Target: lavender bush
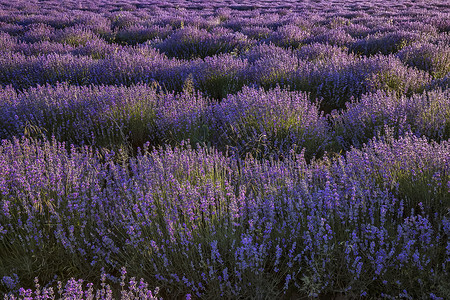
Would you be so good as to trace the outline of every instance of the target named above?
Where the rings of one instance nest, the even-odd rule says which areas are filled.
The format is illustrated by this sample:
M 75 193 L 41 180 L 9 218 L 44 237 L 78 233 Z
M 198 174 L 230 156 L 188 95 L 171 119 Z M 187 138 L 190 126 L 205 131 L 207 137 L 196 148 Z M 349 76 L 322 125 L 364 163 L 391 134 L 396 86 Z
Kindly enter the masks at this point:
M 398 53 L 399 58 L 408 65 L 428 72 L 435 78 L 441 78 L 445 76 L 450 73 L 450 48 L 449 44 L 440 43 L 438 44 L 427 44 L 415 45 L 408 47 L 404 49 Z
M 85 57 L 75 57 L 69 54 L 65 54 L 61 55 L 52 53 L 46 55 L 32 56 L 26 56 L 19 53 L 4 52 L 0 54 L 0 82 L 3 86 L 11 84 L 14 88 L 21 89 L 27 88 L 31 86 L 42 85 L 47 83 L 52 84 L 65 81 L 75 84 L 84 84 L 89 83 L 89 69 L 93 68 L 94 62 L 92 59 Z
M 185 78 L 184 86 L 191 84 L 194 89 L 202 91 L 211 97 L 220 100 L 229 94 L 233 94 L 239 91 L 243 87 L 246 82 L 246 73 L 248 69 L 248 63 L 245 59 L 237 58 L 230 54 L 222 54 L 204 58 L 206 59 L 193 61 L 189 67 L 184 71 L 189 74 Z
M 90 29 L 83 26 L 76 26 L 65 28 L 55 32 L 54 40 L 59 43 L 71 45 L 73 46 L 84 45 L 89 41 L 96 38 L 96 36 Z
M 365 39 L 357 41 L 350 47 L 352 51 L 358 54 L 366 55 L 366 56 L 378 54 L 380 53 L 386 55 L 395 53 L 399 51 L 403 48 L 413 43 L 421 40 L 420 34 L 414 32 L 404 31 L 395 31 L 397 32 L 382 34 L 376 34 L 372 36 L 367 36 Z
M 186 27 L 178 30 L 156 47 L 171 57 L 188 58 L 202 58 L 222 53 L 228 53 L 234 51 L 243 51 L 251 45 L 252 41 L 247 39 L 245 35 L 231 32 L 224 29 L 217 28 L 214 32 L 210 33 L 203 29 L 198 29 L 194 27 Z
M 218 105 L 213 108 L 215 139 L 223 149 L 225 145 L 233 147 L 241 154 L 250 153 L 257 156 L 280 155 L 287 154 L 293 147 L 297 147 L 298 151 L 305 147 L 308 158 L 322 152 L 325 148 L 329 135 L 326 121 L 316 105 L 312 104 L 304 93 L 282 91 L 279 87 L 266 92 L 260 89 L 244 88 L 242 92 L 226 98 Z
M 358 99 L 364 94 L 368 92 L 374 92 L 378 90 L 391 91 L 396 93 L 409 95 L 423 91 L 431 80 L 430 75 L 424 72 L 404 66 L 399 59 L 393 56 L 376 56 L 368 58 L 358 58 L 343 54 L 332 57 L 328 60 L 309 62 L 300 64 L 297 70 L 292 74 L 287 82 L 287 85 L 299 90 L 310 92 L 313 98 L 317 98 L 322 100 L 322 109 L 329 112 L 333 109 L 339 108 L 343 108 L 348 101 L 352 98 Z
M 296 48 L 300 46 L 303 42 L 311 34 L 307 31 L 303 30 L 299 26 L 288 24 L 290 25 L 284 25 L 277 28 L 277 31 L 272 33 L 272 35 L 267 38 L 267 41 L 272 43 L 278 46 Z
M 73 278 L 69 279 L 64 285 L 60 280 L 57 284 L 57 292 L 51 287 L 41 287 L 41 286 L 37 277 L 35 281 L 35 290 L 21 288 L 17 297 L 13 295 L 5 295 L 4 300 L 14 300 L 27 298 L 48 299 L 55 299 L 56 296 L 59 299 L 114 299 L 118 298 L 122 300 L 135 299 L 155 300 L 162 299 L 156 296 L 158 296 L 159 289 L 157 288 L 153 291 L 148 288 L 148 284 L 141 279 L 139 282 L 133 276 L 126 284 L 126 268 L 121 269 L 122 274 L 120 283 L 121 289 L 120 296 L 115 295 L 114 291 L 108 283 L 107 285 L 106 276 L 108 274 L 102 274 L 101 281 L 101 288 L 95 289 L 93 283 L 87 283 L 82 279 L 77 280 Z M 4 277 L 4 282 L 10 283 L 10 277 Z
M 46 24 L 40 23 L 35 23 L 27 26 L 26 30 L 23 35 L 22 40 L 26 42 L 31 43 L 39 41 L 47 40 L 47 41 L 54 36 L 54 28 Z
M 136 44 L 143 43 L 150 40 L 157 38 L 164 39 L 172 33 L 172 27 L 168 26 L 167 25 L 163 27 L 155 25 L 152 26 L 134 25 L 132 26 L 118 31 L 115 37 L 116 41 L 127 44 Z
M 408 97 L 393 94 L 379 91 L 378 93 L 364 95 L 360 101 L 348 103 L 345 111 L 333 115 L 334 123 L 333 127 L 335 131 L 337 138 L 345 149 L 351 146 L 360 146 L 377 135 L 377 132 L 384 131 L 386 125 L 392 127 L 396 136 L 403 136 L 405 132 L 412 131 L 417 137 L 425 136 L 433 140 L 439 141 L 448 140 L 450 137 L 450 115 L 449 106 L 450 96 L 448 91 L 433 91 Z

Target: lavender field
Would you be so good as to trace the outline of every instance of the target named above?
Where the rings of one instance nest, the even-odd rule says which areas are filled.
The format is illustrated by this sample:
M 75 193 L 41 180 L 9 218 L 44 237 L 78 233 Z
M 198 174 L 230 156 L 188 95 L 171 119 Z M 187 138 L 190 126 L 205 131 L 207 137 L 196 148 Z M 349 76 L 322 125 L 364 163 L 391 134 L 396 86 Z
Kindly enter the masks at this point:
M 450 299 L 450 3 L 446 0 L 273 1 L 203 0 L 0 0 L 0 294 L 2 299 L 296 299 Z

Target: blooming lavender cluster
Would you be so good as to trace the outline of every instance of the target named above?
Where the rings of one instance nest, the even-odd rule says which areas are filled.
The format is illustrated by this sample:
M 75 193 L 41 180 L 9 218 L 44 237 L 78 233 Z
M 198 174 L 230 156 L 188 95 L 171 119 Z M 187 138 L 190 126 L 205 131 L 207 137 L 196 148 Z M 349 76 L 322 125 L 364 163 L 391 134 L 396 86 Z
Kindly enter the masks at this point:
M 38 299 L 42 300 L 53 299 L 69 299 L 78 300 L 85 299 L 94 300 L 106 299 L 110 300 L 115 299 L 127 300 L 136 299 L 154 300 L 163 299 L 158 297 L 159 287 L 152 291 L 148 287 L 148 285 L 142 278 L 138 283 L 134 277 L 130 278 L 128 285 L 125 281 L 127 272 L 125 268 L 121 268 L 120 294 L 115 295 L 113 288 L 106 281 L 108 274 L 102 272 L 100 287 L 95 288 L 93 283 L 87 283 L 82 279 L 77 280 L 73 278 L 69 279 L 63 286 L 63 282 L 57 281 L 56 292 L 53 287 L 42 287 L 39 283 L 39 279 L 35 277 L 34 284 L 34 289 L 30 289 L 20 288 L 17 296 L 10 294 L 4 296 L 4 300 L 32 299 Z M 9 277 L 4 277 L 2 281 L 11 284 L 17 284 Z
M 315 1 L 210 1 L 26 0 L 0 0 L 0 245 L 0 295 L 5 299 L 255 299 L 337 298 L 354 299 L 450 299 L 450 5 L 445 1 Z

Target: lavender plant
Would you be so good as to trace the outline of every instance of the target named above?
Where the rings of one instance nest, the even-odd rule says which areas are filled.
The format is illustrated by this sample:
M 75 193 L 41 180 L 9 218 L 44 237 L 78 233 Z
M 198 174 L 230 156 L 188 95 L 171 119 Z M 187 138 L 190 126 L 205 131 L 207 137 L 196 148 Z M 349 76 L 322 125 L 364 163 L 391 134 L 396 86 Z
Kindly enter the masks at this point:
M 342 146 L 347 149 L 351 146 L 359 147 L 364 143 L 376 136 L 378 132 L 383 132 L 386 125 L 392 128 L 396 137 L 402 136 L 409 131 L 420 137 L 425 136 L 432 140 L 439 141 L 450 139 L 449 124 L 449 119 L 450 115 L 447 108 L 449 99 L 448 91 L 432 91 L 407 97 L 379 91 L 379 92 L 365 95 L 357 102 L 346 103 L 346 110 L 342 112 L 334 112 L 332 117 L 334 122 L 333 128 L 337 138 Z
M 251 45 L 252 41 L 247 39 L 245 35 L 228 32 L 224 29 L 218 28 L 214 34 L 210 33 L 205 30 L 187 26 L 178 30 L 156 47 L 171 57 L 186 58 L 203 58 L 222 53 L 229 53 L 233 51 L 243 51 Z
M 240 31 L 251 39 L 258 40 L 262 40 L 266 39 L 271 35 L 272 31 L 270 28 L 258 26 L 246 26 L 248 27 L 243 27 Z
M 4 51 L 11 51 L 16 47 L 18 40 L 6 32 L 0 32 L 1 50 Z
M 414 32 L 402 31 L 397 31 L 389 33 L 367 36 L 365 39 L 357 41 L 351 45 L 350 49 L 355 53 L 368 56 L 378 54 L 380 53 L 385 55 L 392 54 L 396 53 L 405 47 L 412 44 L 413 42 L 417 42 L 423 40 L 420 34 Z
M 267 39 L 267 41 L 272 43 L 278 46 L 284 47 L 288 47 L 297 48 L 309 37 L 310 33 L 295 25 L 290 24 L 278 27 L 276 31 L 271 34 Z
M 94 39 L 86 42 L 86 43 L 75 48 L 70 52 L 75 56 L 85 56 L 89 57 L 93 59 L 105 59 L 113 53 L 121 52 L 125 49 L 117 45 L 110 44 L 102 39 Z
M 5 52 L 0 54 L 0 67 L 1 73 L 0 78 L 0 82 L 3 86 L 11 84 L 15 88 L 20 89 L 24 89 L 31 86 L 42 85 L 47 83 L 52 84 L 65 81 L 75 84 L 84 84 L 89 83 L 89 71 L 92 67 L 94 63 L 92 60 L 86 57 L 75 57 L 69 54 L 61 55 L 53 54 L 34 56 L 26 56 L 22 54 Z
M 349 34 L 342 29 L 333 29 L 325 32 L 321 34 L 318 34 L 306 40 L 305 43 L 319 43 L 331 45 L 341 47 L 347 47 L 353 44 L 354 40 Z
M 189 74 L 186 77 L 184 84 L 189 84 L 189 80 L 195 89 L 203 92 L 213 98 L 220 100 L 229 94 L 233 94 L 240 90 L 246 82 L 246 73 L 248 69 L 248 63 L 247 61 L 229 54 L 220 54 L 200 60 L 193 61 L 185 71 Z
M 139 83 L 150 83 L 156 81 L 160 82 L 165 85 L 167 90 L 173 90 L 182 85 L 178 68 L 182 66 L 182 62 L 175 59 L 168 59 L 165 55 L 160 54 L 157 50 L 153 49 L 145 56 L 140 53 L 132 53 L 125 51 L 118 51 L 107 56 L 104 60 L 98 61 L 90 70 L 90 74 L 91 78 L 90 83 L 98 84 L 119 85 L 123 84 L 128 85 Z
M 123 300 L 136 299 L 155 300 L 162 299 L 157 297 L 160 289 L 150 290 L 147 285 L 142 279 L 138 282 L 133 276 L 126 283 L 126 269 L 123 267 L 120 285 L 121 287 L 121 291 L 118 298 L 110 283 L 108 285 L 106 278 L 108 274 L 102 274 L 101 279 L 101 287 L 95 289 L 93 283 L 87 283 L 82 279 L 77 280 L 74 278 L 69 279 L 66 283 L 58 281 L 56 287 L 42 287 L 39 282 L 38 278 L 35 279 L 35 283 L 34 290 L 21 288 L 17 297 L 11 294 L 5 295 L 4 300 L 15 300 L 27 298 L 46 299 L 54 299 L 56 296 L 59 299 L 72 299 L 77 300 L 86 299 L 94 299 L 98 300 L 102 299 L 119 299 Z
M 54 28 L 51 27 L 46 24 L 40 23 L 33 23 L 35 24 L 31 24 L 27 27 L 25 32 L 23 36 L 22 35 L 22 40 L 31 43 L 46 40 L 48 41 L 54 34 Z
M 448 75 L 440 79 L 433 80 L 427 87 L 427 89 L 433 90 L 436 89 L 443 89 L 445 90 L 450 88 L 450 75 Z
M 303 62 L 299 62 L 298 58 L 291 51 L 280 48 L 271 44 L 267 45 L 262 45 L 253 49 L 246 55 L 251 63 L 247 69 L 245 74 L 246 80 L 249 84 L 255 83 L 266 88 L 273 88 L 278 85 L 286 86 L 289 82 L 289 79 L 296 70 L 300 68 L 299 65 Z
M 0 22 L 1 33 L 2 32 L 7 33 L 13 36 L 16 36 L 23 33 L 24 29 L 24 27 L 18 24 L 4 22 Z
M 28 43 L 19 43 L 15 45 L 13 49 L 10 49 L 14 52 L 20 53 L 29 56 L 51 55 L 52 54 L 66 55 L 71 53 L 74 49 L 72 46 L 48 41 L 40 41 L 32 44 Z
M 358 99 L 365 93 L 379 90 L 390 91 L 400 94 L 410 95 L 423 91 L 431 80 L 430 76 L 425 72 L 405 67 L 398 58 L 391 56 L 376 56 L 369 58 L 361 58 L 361 59 L 346 55 L 340 55 L 328 61 L 313 63 L 302 64 L 291 77 L 288 84 L 296 89 L 306 91 L 311 93 L 312 97 L 322 99 L 322 109 L 329 112 L 333 109 L 344 107 L 346 102 L 350 101 L 352 97 Z
M 399 58 L 407 65 L 413 67 L 429 72 L 433 77 L 438 79 L 443 77 L 447 75 L 450 71 L 450 46 L 447 44 L 432 44 L 428 43 L 426 44 L 416 44 L 411 46 L 404 49 L 398 53 Z
M 158 38 L 162 40 L 168 37 L 172 32 L 172 27 L 167 25 L 163 27 L 155 25 L 151 26 L 135 25 L 128 28 L 122 29 L 116 33 L 115 38 L 117 42 L 126 44 L 131 45 L 143 43 L 149 40 L 154 40 L 152 39 Z
M 68 27 L 55 32 L 54 36 L 54 41 L 59 43 L 66 44 L 73 46 L 85 45 L 87 42 L 96 38 L 96 36 L 90 29 L 83 26 L 79 26 Z
M 355 58 L 340 47 L 319 43 L 312 43 L 314 44 L 305 45 L 295 52 L 296 55 L 299 59 L 307 61 L 323 61 L 329 60 L 331 61 L 341 58 L 342 60 L 346 59 L 351 61 Z
M 323 116 L 319 111 L 317 106 L 309 102 L 306 94 L 294 92 L 288 92 L 278 88 L 265 92 L 260 89 L 245 88 L 236 95 L 231 95 L 225 99 L 218 105 L 213 108 L 214 130 L 217 136 L 215 139 L 221 147 L 232 146 L 242 155 L 250 153 L 259 157 L 264 157 L 270 154 L 281 156 L 285 155 L 295 145 L 299 151 L 304 147 L 308 157 L 314 156 L 324 150 L 328 137 L 328 130 L 326 122 Z

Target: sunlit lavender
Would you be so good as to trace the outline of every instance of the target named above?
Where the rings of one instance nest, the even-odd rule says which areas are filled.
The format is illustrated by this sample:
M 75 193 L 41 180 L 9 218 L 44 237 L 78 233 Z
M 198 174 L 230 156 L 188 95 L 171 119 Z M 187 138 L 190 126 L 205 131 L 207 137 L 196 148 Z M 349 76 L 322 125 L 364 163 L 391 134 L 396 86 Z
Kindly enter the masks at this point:
M 0 0 L 0 294 L 4 300 L 78 299 L 450 299 L 450 4 L 443 0 L 356 1 L 184 1 L 52 0 L 48 1 Z

